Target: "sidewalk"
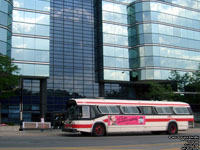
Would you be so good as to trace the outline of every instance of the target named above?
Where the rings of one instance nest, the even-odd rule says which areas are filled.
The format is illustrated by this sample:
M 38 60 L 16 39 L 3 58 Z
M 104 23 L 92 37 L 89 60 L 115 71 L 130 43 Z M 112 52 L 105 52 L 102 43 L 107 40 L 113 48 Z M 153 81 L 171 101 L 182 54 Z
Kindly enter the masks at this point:
M 61 129 L 57 129 L 41 130 L 29 130 L 19 131 L 19 127 L 18 125 L 18 129 L 16 126 L 17 130 L 4 131 L 0 130 L 0 137 L 3 136 L 43 136 L 56 135 L 65 133 L 66 132 L 62 132 Z
M 195 123 L 195 128 L 200 128 L 200 123 Z

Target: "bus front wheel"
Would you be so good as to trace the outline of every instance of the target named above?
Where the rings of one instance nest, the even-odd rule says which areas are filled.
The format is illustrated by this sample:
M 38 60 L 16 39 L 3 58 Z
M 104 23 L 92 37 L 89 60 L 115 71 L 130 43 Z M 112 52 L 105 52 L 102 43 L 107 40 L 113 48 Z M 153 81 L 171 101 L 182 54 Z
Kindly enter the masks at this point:
M 105 128 L 103 124 L 95 124 L 93 128 L 93 130 L 92 134 L 95 136 L 104 136 L 105 134 Z
M 177 134 L 178 132 L 178 128 L 176 123 L 173 122 L 169 124 L 168 127 L 167 133 L 170 134 Z

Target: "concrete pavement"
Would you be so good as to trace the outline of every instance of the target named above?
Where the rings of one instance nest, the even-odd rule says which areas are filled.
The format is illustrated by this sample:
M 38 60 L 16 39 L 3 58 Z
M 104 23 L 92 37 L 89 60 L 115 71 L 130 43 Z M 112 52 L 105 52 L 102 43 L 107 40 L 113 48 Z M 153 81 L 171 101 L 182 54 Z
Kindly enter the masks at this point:
M 71 133 L 63 132 L 59 129 L 42 130 L 30 130 L 20 131 L 16 130 L 17 129 L 19 129 L 19 126 L 18 128 L 16 127 L 15 130 L 6 131 L 3 131 L 1 127 L 0 128 L 1 128 L 0 133 L 0 137 L 5 136 L 39 136 L 37 135 L 43 136 L 58 135 L 62 135 L 69 134 L 67 135 L 73 134 L 71 135 L 78 134 L 80 133 Z M 179 134 L 193 134 L 198 133 L 199 135 L 200 131 L 200 128 L 192 128 L 186 131 L 179 131 Z M 149 134 L 151 133 L 146 133 Z M 137 132 L 136 134 L 138 134 Z
M 67 133 L 60 130 L 50 130 L 42 132 L 38 130 L 33 131 L 11 132 L 0 132 L 0 150 L 105 150 L 103 149 L 112 150 L 180 150 L 184 145 L 189 143 L 186 141 L 182 141 L 181 137 L 185 137 L 189 136 L 196 135 L 200 136 L 200 129 L 195 128 L 187 131 L 182 132 L 178 135 L 173 136 L 163 135 L 152 135 L 149 133 L 137 133 L 121 135 L 122 134 L 103 136 L 105 137 L 97 137 L 95 138 L 91 136 L 81 136 L 80 134 L 70 135 L 73 133 Z M 171 138 L 176 137 L 178 138 Z

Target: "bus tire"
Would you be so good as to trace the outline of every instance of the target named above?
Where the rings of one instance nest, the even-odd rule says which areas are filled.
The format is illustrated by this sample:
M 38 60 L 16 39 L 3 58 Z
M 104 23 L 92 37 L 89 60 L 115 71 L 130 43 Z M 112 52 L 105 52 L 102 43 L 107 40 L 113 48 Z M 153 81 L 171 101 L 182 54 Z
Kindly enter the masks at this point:
M 99 123 L 98 123 L 94 125 L 92 133 L 93 136 L 104 136 L 106 133 L 105 126 L 103 124 Z
M 167 131 L 168 134 L 177 134 L 178 132 L 178 127 L 176 123 L 174 122 L 170 123 L 169 123 Z

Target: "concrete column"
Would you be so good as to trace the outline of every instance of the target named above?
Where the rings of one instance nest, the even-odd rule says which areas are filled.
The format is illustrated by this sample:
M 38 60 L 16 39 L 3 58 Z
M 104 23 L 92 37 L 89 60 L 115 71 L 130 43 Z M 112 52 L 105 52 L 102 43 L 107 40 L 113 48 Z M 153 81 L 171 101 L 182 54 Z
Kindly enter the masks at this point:
M 135 88 L 134 86 L 130 86 L 128 89 L 128 97 L 131 99 L 136 99 L 136 95 Z
M 105 97 L 104 87 L 104 83 L 102 82 L 100 82 L 99 85 L 99 97 Z
M 1 123 L 1 101 L 0 103 L 0 125 Z
M 40 114 L 41 118 L 47 119 L 46 118 L 47 104 L 47 79 L 41 79 L 40 82 L 40 112 L 41 116 Z

